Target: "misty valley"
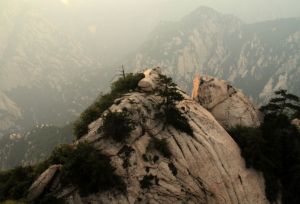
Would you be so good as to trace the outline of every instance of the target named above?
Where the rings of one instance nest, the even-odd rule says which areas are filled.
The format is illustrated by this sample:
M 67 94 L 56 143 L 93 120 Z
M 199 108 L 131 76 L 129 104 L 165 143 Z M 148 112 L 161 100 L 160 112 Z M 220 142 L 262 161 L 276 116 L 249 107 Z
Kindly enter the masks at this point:
M 86 3 L 81 0 L 44 1 L 32 0 L 2 0 L 0 4 L 0 204 L 32 204 L 161 203 L 185 203 L 300 204 L 300 16 L 286 16 L 283 12 L 273 18 L 248 21 L 233 10 L 232 14 L 218 0 L 208 3 L 204 0 L 193 0 L 184 4 L 176 0 L 157 2 L 127 0 L 121 3 L 105 0 Z

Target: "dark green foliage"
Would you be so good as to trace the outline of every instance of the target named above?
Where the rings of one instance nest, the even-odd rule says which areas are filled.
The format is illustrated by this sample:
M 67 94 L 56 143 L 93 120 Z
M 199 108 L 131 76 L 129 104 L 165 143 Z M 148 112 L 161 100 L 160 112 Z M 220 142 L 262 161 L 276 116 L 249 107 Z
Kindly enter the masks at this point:
M 169 108 L 165 110 L 166 120 L 166 122 L 176 128 L 176 129 L 186 133 L 189 135 L 193 136 L 193 131 L 187 120 L 182 114 L 176 107 L 169 107 Z
M 82 113 L 79 119 L 75 122 L 74 127 L 74 133 L 77 138 L 78 139 L 88 132 L 88 125 L 100 117 L 105 110 L 106 110 L 114 103 L 115 99 L 121 97 L 123 93 L 124 94 L 128 92 L 137 90 L 138 86 L 138 82 L 143 78 L 144 78 L 144 74 L 138 73 L 139 74 L 135 74 L 129 73 L 131 74 L 126 74 L 125 77 L 120 77 L 117 81 L 113 82 L 111 88 L 111 92 L 107 94 L 101 95 L 96 100 L 93 104 Z
M 177 168 L 176 167 L 173 163 L 169 163 L 168 166 L 174 176 L 176 176 L 178 172 Z
M 136 90 L 137 88 L 137 86 L 140 80 L 144 78 L 146 76 L 142 73 L 136 73 L 138 74 L 128 73 L 130 74 L 126 74 L 125 77 L 122 77 L 118 80 L 114 82 L 113 82 L 111 87 L 112 93 L 116 93 L 116 94 L 120 93 L 124 93 Z
M 168 143 L 166 139 L 160 139 L 153 137 L 152 137 L 147 147 L 147 150 L 154 149 L 161 153 L 164 157 L 169 158 L 173 155 L 172 154 L 169 148 Z
M 155 163 L 159 160 L 159 156 L 155 155 L 154 154 L 152 162 L 153 161 Z
M 267 105 L 263 106 L 262 106 L 260 110 L 265 114 L 279 115 L 283 114 L 287 115 L 291 117 L 299 113 L 300 109 L 300 101 L 298 96 L 288 93 L 287 90 L 280 90 L 275 92 L 275 97 L 271 99 L 269 103 Z
M 171 125 L 175 128 L 192 136 L 193 136 L 193 131 L 188 122 L 188 121 L 183 115 L 176 107 L 176 103 L 184 99 L 182 95 L 178 90 L 176 86 L 178 86 L 171 80 L 173 79 L 164 75 L 160 75 L 160 83 L 163 85 L 158 90 L 159 95 L 163 97 L 163 101 L 160 105 L 159 103 L 159 108 L 163 107 L 165 115 L 166 123 Z
M 18 167 L 14 169 L 0 173 L 0 200 L 1 202 L 7 200 L 18 200 L 26 196 L 27 191 L 33 182 L 36 177 L 36 174 L 33 167 Z
M 142 157 L 145 162 L 149 162 L 149 160 L 146 154 L 143 154 Z
M 232 128 L 229 132 L 230 134 L 242 150 L 241 155 L 245 158 L 247 168 L 253 167 L 259 170 L 263 170 L 260 168 L 262 164 L 263 165 L 266 160 L 264 157 L 263 153 L 263 149 L 265 144 L 265 142 L 262 136 L 260 129 L 249 127 L 238 126 L 234 128 Z
M 61 184 L 66 185 L 71 184 L 77 187 L 82 195 L 87 195 L 93 193 L 115 189 L 124 192 L 126 188 L 125 184 L 120 177 L 114 174 L 115 169 L 110 164 L 110 158 L 100 153 L 92 146 L 86 143 L 81 143 L 76 146 L 66 145 L 62 145 L 58 147 L 53 151 L 51 156 L 45 161 L 34 166 L 22 167 L 18 167 L 12 170 L 0 172 L 0 201 L 11 199 L 12 200 L 18 200 L 26 197 L 27 191 L 34 181 L 52 164 L 63 164 L 60 174 Z M 44 195 L 41 199 L 36 201 L 36 203 L 63 203 L 60 200 L 56 200 L 54 196 Z
M 158 180 L 157 176 L 153 176 L 152 174 L 148 175 L 145 175 L 141 181 L 140 180 L 140 185 L 142 189 L 146 189 L 145 188 L 149 189 L 152 185 L 156 184 L 156 185 L 158 184 Z
M 281 99 L 276 98 L 275 100 L 271 99 L 270 104 L 266 105 L 264 110 L 266 114 L 263 122 L 259 128 L 239 127 L 233 128 L 230 132 L 231 135 L 241 148 L 242 154 L 246 161 L 247 167 L 252 167 L 263 172 L 265 180 L 267 198 L 272 202 L 276 201 L 280 192 L 282 196 L 282 204 L 295 204 L 300 203 L 300 176 L 300 134 L 297 128 L 290 123 L 290 111 L 287 111 L 284 104 Z M 281 91 L 276 94 L 283 94 L 287 95 L 285 91 Z M 291 99 L 296 97 L 287 96 Z M 274 110 L 273 107 L 277 107 Z
M 125 188 L 125 184 L 120 177 L 114 174 L 115 169 L 110 165 L 110 158 L 107 156 L 100 153 L 94 148 L 90 145 L 86 143 L 81 143 L 74 149 L 66 163 L 63 165 L 60 176 L 62 184 L 65 185 L 71 184 L 75 186 L 79 189 L 81 195 L 85 196 L 93 193 L 106 191 L 115 189 L 124 192 L 126 187 Z
M 34 204 L 65 204 L 65 201 L 63 199 L 59 199 L 52 195 L 47 195 L 43 197 L 35 202 Z
M 183 97 L 178 91 L 176 86 L 178 86 L 171 80 L 173 79 L 164 75 L 160 75 L 160 79 L 159 80 L 163 87 L 162 86 L 159 90 L 159 94 L 163 97 L 164 97 L 164 105 L 171 106 L 173 106 L 175 103 L 184 99 Z
M 123 160 L 123 165 L 122 165 L 124 169 L 128 168 L 130 165 L 130 160 L 129 162 L 130 156 L 135 150 L 131 147 L 127 145 L 126 145 L 118 152 L 118 156 L 119 154 Z
M 73 147 L 70 145 L 61 145 L 57 147 L 53 150 L 53 151 L 47 162 L 50 164 L 64 164 L 69 161 L 67 160 L 70 159 L 73 152 Z
M 101 127 L 101 131 L 103 131 L 104 135 L 111 138 L 116 142 L 120 143 L 126 141 L 130 133 L 134 128 L 133 121 L 128 117 L 128 113 L 126 112 L 108 112 L 108 113 L 103 119 L 103 126 Z

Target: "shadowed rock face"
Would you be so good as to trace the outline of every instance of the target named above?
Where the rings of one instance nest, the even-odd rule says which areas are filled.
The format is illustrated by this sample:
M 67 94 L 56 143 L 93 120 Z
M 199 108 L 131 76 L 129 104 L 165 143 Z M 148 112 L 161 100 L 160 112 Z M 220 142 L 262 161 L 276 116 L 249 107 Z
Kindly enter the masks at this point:
M 148 89 L 146 94 L 144 91 L 127 93 L 108 109 L 113 112 L 127 111 L 135 124 L 135 128 L 131 133 L 126 143 L 116 143 L 97 131 L 102 125 L 103 121 L 102 117 L 90 124 L 88 134 L 75 143 L 89 141 L 104 154 L 110 156 L 112 165 L 116 168 L 116 173 L 122 177 L 127 185 L 127 194 L 123 195 L 117 192 L 108 192 L 91 195 L 87 197 L 80 197 L 76 188 L 56 189 L 58 197 L 63 197 L 69 204 L 90 203 L 195 203 L 244 203 L 256 203 L 261 204 L 268 203 L 265 197 L 263 177 L 254 170 L 246 169 L 244 161 L 240 155 L 240 151 L 237 145 L 223 128 L 207 110 L 183 93 L 184 99 L 177 104 L 177 108 L 184 114 L 193 130 L 194 137 L 181 132 L 169 125 L 165 124 L 163 120 L 157 117 L 158 110 L 157 105 L 161 102 L 162 98 L 154 93 L 150 95 Z M 156 150 L 146 148 L 153 137 L 166 140 L 172 156 L 168 159 Z M 142 80 L 150 83 L 153 91 L 162 85 L 153 83 L 160 71 L 148 70 L 144 73 L 147 78 Z M 141 181 L 146 178 L 150 179 L 148 187 L 142 187 Z M 128 147 L 132 150 L 129 155 L 124 155 L 121 150 Z
M 233 127 L 237 125 L 247 126 L 251 126 L 255 127 L 260 124 L 260 113 L 258 109 L 242 91 L 234 88 L 228 82 L 213 77 L 205 76 L 203 77 L 197 76 L 194 81 L 193 95 L 192 98 L 205 108 L 211 112 L 216 119 L 224 128 L 228 128 Z

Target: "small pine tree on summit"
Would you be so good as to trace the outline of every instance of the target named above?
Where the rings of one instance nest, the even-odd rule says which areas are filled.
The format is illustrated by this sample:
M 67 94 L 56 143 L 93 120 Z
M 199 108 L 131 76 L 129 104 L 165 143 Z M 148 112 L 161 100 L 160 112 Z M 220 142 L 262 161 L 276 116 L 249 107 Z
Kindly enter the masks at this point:
M 177 86 L 172 80 L 173 79 L 164 75 L 159 75 L 159 81 L 161 85 L 162 83 L 162 88 L 158 89 L 158 91 L 159 95 L 163 97 L 163 102 L 158 106 L 164 108 L 166 123 L 171 125 L 177 129 L 188 134 L 189 135 L 193 136 L 193 131 L 189 124 L 187 119 L 184 116 L 176 107 L 176 103 L 184 99 L 184 98 L 180 92 L 178 91 Z
M 175 106 L 176 102 L 178 102 L 184 99 L 184 98 L 178 91 L 176 87 L 177 85 L 171 80 L 173 79 L 164 75 L 160 75 L 160 82 L 163 86 L 162 89 L 159 90 L 159 93 L 164 99 L 163 105 L 165 105 L 168 107 L 166 108 Z

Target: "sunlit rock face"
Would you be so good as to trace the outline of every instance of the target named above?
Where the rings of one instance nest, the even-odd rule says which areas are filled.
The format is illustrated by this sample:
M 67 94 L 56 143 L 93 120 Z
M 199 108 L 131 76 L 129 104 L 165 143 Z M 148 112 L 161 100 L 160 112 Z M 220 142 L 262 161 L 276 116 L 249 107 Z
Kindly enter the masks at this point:
M 116 173 L 122 177 L 127 186 L 127 193 L 109 192 L 95 194 L 85 197 L 80 196 L 77 189 L 73 187 L 53 189 L 57 197 L 64 198 L 68 204 L 95 203 L 193 203 L 197 204 L 202 203 L 237 203 L 250 204 L 254 203 L 261 204 L 268 203 L 264 193 L 264 181 L 262 175 L 252 169 L 247 169 L 238 147 L 231 137 L 208 111 L 187 95 L 183 94 L 184 98 L 176 107 L 183 113 L 194 132 L 193 136 L 180 131 L 167 124 L 161 119 L 156 117 L 160 111 L 157 107 L 163 98 L 147 90 L 145 91 L 131 92 L 118 99 L 109 109 L 109 111 L 116 112 L 126 111 L 134 122 L 135 128 L 125 143 L 116 143 L 97 130 L 102 127 L 103 121 L 102 117 L 90 124 L 88 134 L 75 143 L 86 141 L 90 142 L 102 153 L 109 156 L 112 160 L 111 164 L 116 168 Z M 146 149 L 152 138 L 166 139 L 171 154 L 171 158 L 164 157 L 158 150 Z M 153 82 L 160 73 L 154 70 L 146 70 L 145 77 L 142 81 Z M 141 181 L 148 176 L 153 176 L 148 188 L 141 187 Z M 130 154 L 126 156 L 122 153 L 124 148 L 131 149 Z M 140 83 L 141 88 L 145 88 L 144 83 Z M 161 87 L 161 83 L 151 87 Z
M 202 77 L 198 76 L 194 78 L 193 99 L 205 108 L 211 112 L 216 119 L 224 128 L 228 128 L 233 127 L 238 125 L 254 127 L 259 126 L 261 114 L 258 109 L 250 100 L 241 90 L 236 89 L 227 82 L 213 77 L 207 76 Z

